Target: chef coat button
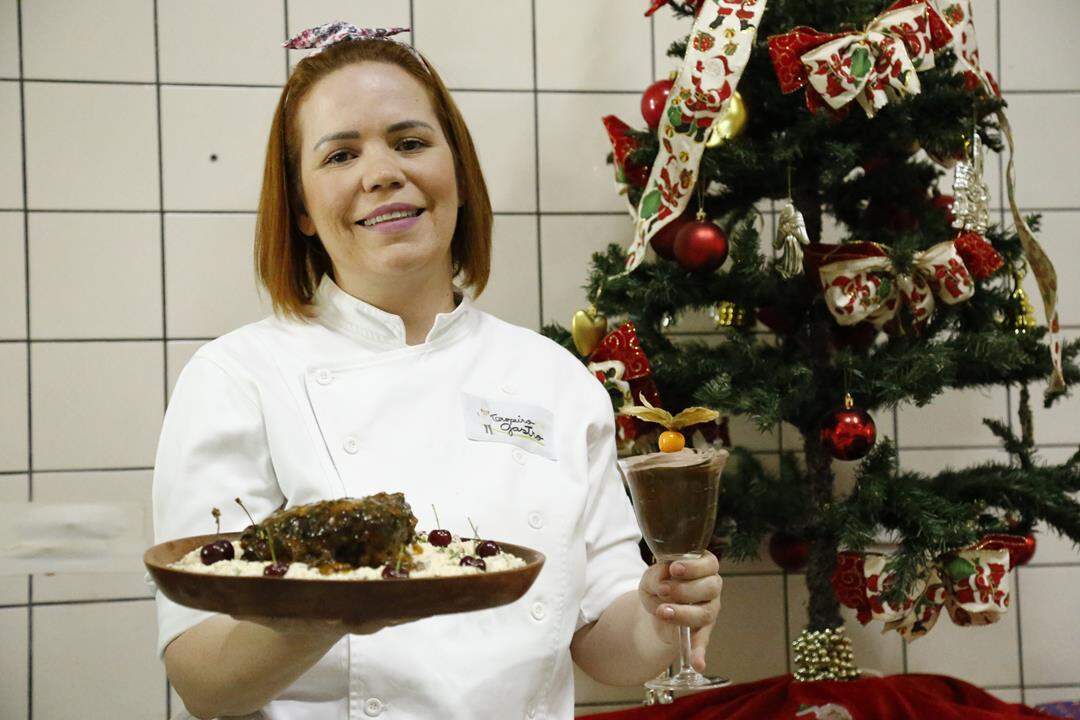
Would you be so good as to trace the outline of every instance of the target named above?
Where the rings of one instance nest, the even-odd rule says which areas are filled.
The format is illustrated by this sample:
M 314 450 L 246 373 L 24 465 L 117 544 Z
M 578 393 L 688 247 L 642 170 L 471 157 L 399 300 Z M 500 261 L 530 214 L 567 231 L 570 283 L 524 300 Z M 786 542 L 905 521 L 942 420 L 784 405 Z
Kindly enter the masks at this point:
M 324 368 L 317 371 L 315 376 L 318 383 L 322 385 L 326 385 L 330 384 L 333 378 L 331 371 Z
M 531 512 L 528 517 L 528 522 L 531 527 L 538 530 L 543 527 L 543 523 L 541 515 L 537 512 Z
M 343 443 L 343 447 L 346 452 L 350 454 L 355 454 L 359 448 L 359 442 L 354 436 L 347 436 Z
M 532 605 L 531 612 L 532 617 L 538 621 L 542 620 L 545 615 L 545 609 L 542 603 L 537 602 Z
M 519 464 L 524 464 L 526 460 L 525 453 L 521 450 L 515 448 L 512 452 L 512 456 L 515 462 Z
M 509 395 L 513 395 L 517 393 L 517 387 L 512 383 L 503 383 L 502 388 L 503 392 Z
M 373 717 L 380 715 L 384 709 L 384 704 L 380 699 L 373 697 L 366 700 L 364 707 L 364 711 L 366 715 Z

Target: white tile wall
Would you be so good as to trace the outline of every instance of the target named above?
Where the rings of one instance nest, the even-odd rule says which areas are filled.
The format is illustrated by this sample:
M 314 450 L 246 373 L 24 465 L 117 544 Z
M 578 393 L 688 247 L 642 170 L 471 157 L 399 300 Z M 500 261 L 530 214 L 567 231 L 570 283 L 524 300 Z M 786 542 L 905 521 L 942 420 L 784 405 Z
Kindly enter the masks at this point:
M 644 20 L 645 3 L 620 0 L 364 0 L 287 0 L 283 3 L 136 0 L 0 0 L 0 266 L 7 270 L 0 294 L 0 501 L 110 499 L 149 503 L 150 471 L 165 400 L 184 364 L 202 343 L 270 311 L 253 280 L 251 240 L 269 119 L 287 69 L 304 54 L 282 50 L 279 43 L 302 28 L 338 19 L 369 27 L 416 26 L 413 36 L 451 87 L 473 133 L 496 212 L 492 280 L 477 304 L 511 322 L 536 329 L 542 321 L 563 323 L 586 302 L 582 289 L 590 253 L 630 237 L 624 198 L 616 195 L 601 116 L 612 113 L 640 127 L 640 90 L 676 66 L 664 52 L 687 28 L 665 11 Z M 34 577 L 18 576 L 0 576 L 0 718 L 160 718 L 180 708 L 153 653 L 154 612 L 137 569 L 127 575 Z M 1070 0 L 975 0 L 983 62 L 1003 81 L 1018 146 L 1019 199 L 1026 208 L 1047 209 L 1041 240 L 1058 266 L 1060 307 L 1067 338 L 1080 329 L 1080 298 L 1069 271 L 1080 260 L 1074 238 L 1080 207 L 1075 124 L 1080 111 L 1080 53 L 1068 34 L 1080 18 L 1080 6 Z M 930 635 L 908 646 L 846 616 L 861 666 L 887 672 L 946 672 L 986 686 L 1005 701 L 1042 702 L 1079 697 L 1080 551 L 1042 528 L 1032 563 L 1018 572 L 1015 608 L 994 628 L 958 629 L 945 617 Z M 804 576 L 782 574 L 763 553 L 760 561 L 737 565 L 724 560 L 724 607 L 708 656 L 709 672 L 748 681 L 788 670 L 789 643 L 806 617 Z M 903 466 L 926 473 L 1004 457 L 980 418 L 1016 415 L 1016 390 L 948 392 L 927 408 L 903 408 L 875 415 L 880 433 L 898 441 Z M 1047 462 L 1061 462 L 1075 451 L 1077 401 L 1071 398 L 1049 411 L 1035 403 L 1036 439 Z M 642 698 L 639 688 L 606 688 L 578 674 L 579 716 L 634 705 Z M 763 436 L 735 417 L 731 434 L 775 468 L 779 446 L 800 450 L 793 428 Z M 999 207 L 1002 197 L 998 162 L 990 161 L 987 176 Z M 679 329 L 711 329 L 706 318 L 683 318 Z M 122 676 L 126 692 L 100 692 Z M 851 466 L 837 467 L 842 483 L 851 484 Z M 1029 296 L 1042 308 L 1029 277 Z

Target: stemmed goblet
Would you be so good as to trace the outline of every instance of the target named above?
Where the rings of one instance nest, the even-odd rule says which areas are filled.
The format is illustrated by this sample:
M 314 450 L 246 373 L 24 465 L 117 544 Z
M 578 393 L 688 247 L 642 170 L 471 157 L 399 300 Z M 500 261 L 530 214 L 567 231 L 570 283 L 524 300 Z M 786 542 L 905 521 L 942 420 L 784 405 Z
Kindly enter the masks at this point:
M 685 449 L 672 453 L 659 452 L 625 458 L 617 464 L 630 492 L 636 517 L 644 539 L 658 562 L 699 559 L 703 556 L 715 525 L 721 473 L 728 457 L 727 451 L 720 449 L 701 452 Z M 664 674 L 644 684 L 646 688 L 659 691 L 699 690 L 720 687 L 731 683 L 728 679 L 701 675 L 691 665 L 690 627 L 679 625 L 680 647 L 679 663 L 675 673 L 669 677 Z

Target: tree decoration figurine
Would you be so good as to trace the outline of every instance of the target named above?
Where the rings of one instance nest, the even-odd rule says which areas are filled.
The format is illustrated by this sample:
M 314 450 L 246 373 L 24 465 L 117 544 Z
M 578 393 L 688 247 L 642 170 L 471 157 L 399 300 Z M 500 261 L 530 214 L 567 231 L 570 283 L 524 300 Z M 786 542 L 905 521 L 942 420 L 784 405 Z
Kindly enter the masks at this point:
M 983 179 L 983 149 L 981 137 L 976 129 L 965 144 L 965 159 L 956 165 L 953 186 L 954 201 L 952 205 L 953 227 L 966 232 L 985 233 L 989 225 L 989 190 Z
M 777 232 L 773 242 L 774 249 L 780 253 L 775 264 L 777 272 L 785 279 L 790 279 L 802 273 L 804 256 L 803 247 L 809 245 L 809 239 L 804 218 L 789 198 L 782 208 L 777 219 Z

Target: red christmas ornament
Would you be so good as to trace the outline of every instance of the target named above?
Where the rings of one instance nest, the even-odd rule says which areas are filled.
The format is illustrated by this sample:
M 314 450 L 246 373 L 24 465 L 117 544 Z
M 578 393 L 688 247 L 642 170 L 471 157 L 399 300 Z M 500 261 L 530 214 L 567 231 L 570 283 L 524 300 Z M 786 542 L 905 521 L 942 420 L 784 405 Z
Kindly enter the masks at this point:
M 847 461 L 858 460 L 865 456 L 876 441 L 876 427 L 874 421 L 864 409 L 854 407 L 853 400 L 849 394 L 845 396 L 844 407 L 830 412 L 822 420 L 820 434 L 822 443 L 834 458 Z
M 1033 533 L 1028 533 L 1024 538 L 1024 543 L 1022 547 L 1011 553 L 1013 567 L 1017 567 L 1025 565 L 1030 561 L 1034 554 L 1036 549 L 1036 539 Z
M 779 567 L 788 572 L 796 572 L 806 567 L 809 554 L 809 543 L 803 538 L 782 531 L 776 533 L 770 538 L 768 550 L 770 557 Z
M 986 536 L 980 545 L 988 549 L 999 550 L 1004 549 L 1008 551 L 1010 558 L 1010 567 L 1018 567 L 1027 564 L 1034 555 L 1036 548 L 1036 541 L 1034 533 L 1023 534 L 991 534 Z
M 940 194 L 936 194 L 930 199 L 930 204 L 939 210 L 943 213 L 946 224 L 951 227 L 955 219 L 952 209 L 955 201 L 954 197 L 950 195 Z
M 664 226 L 651 238 L 650 243 L 652 247 L 658 255 L 672 261 L 676 260 L 674 249 L 675 240 L 679 232 L 687 225 L 693 221 L 685 214 Z
M 673 79 L 658 80 L 646 88 L 641 98 L 641 114 L 651 130 L 657 130 L 670 92 L 674 85 Z
M 714 224 L 705 220 L 705 214 L 699 210 L 696 220 L 688 223 L 678 231 L 674 244 L 674 255 L 680 266 L 689 271 L 706 273 L 711 272 L 722 266 L 728 255 L 728 241 L 722 230 Z
M 969 231 L 959 234 L 954 242 L 955 247 L 966 267 L 973 277 L 980 280 L 989 277 L 1004 265 L 1003 258 L 997 250 L 978 233 Z

